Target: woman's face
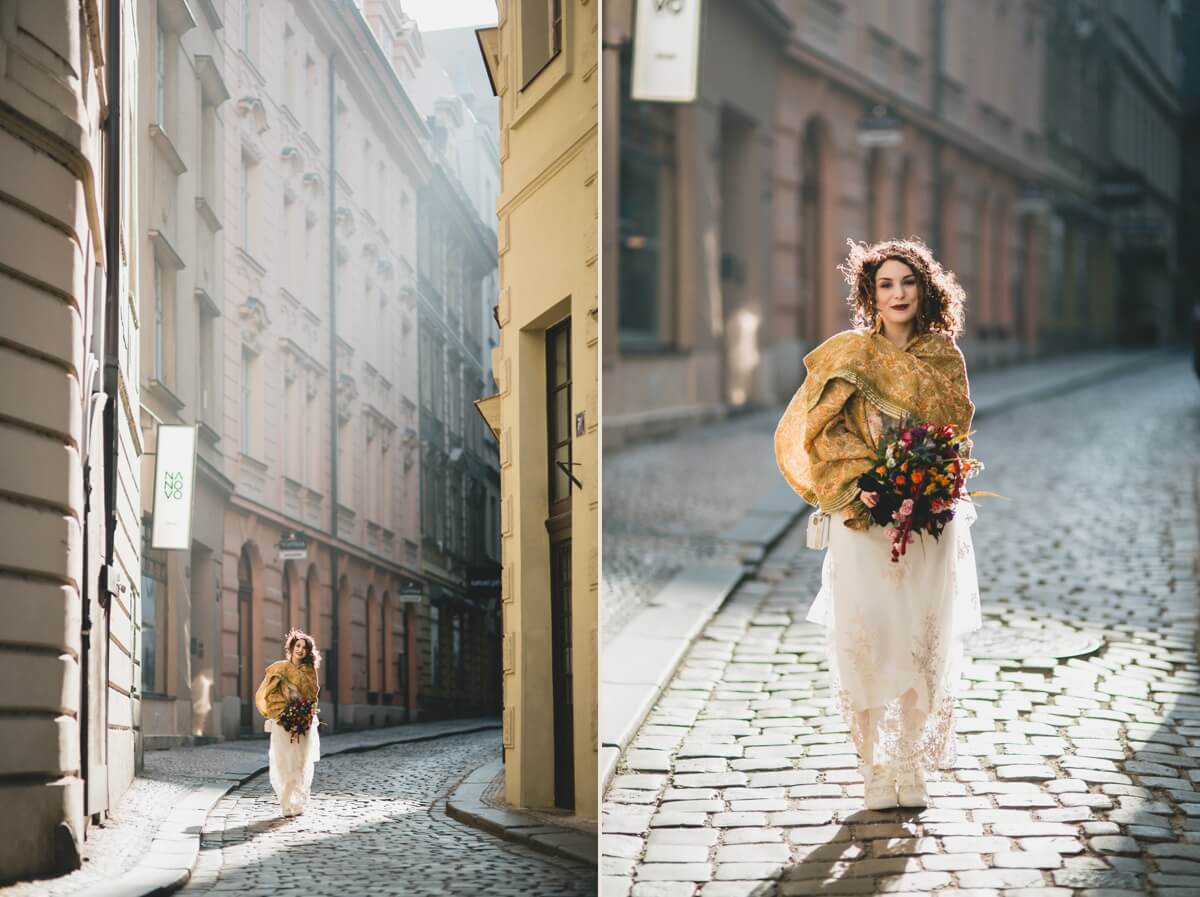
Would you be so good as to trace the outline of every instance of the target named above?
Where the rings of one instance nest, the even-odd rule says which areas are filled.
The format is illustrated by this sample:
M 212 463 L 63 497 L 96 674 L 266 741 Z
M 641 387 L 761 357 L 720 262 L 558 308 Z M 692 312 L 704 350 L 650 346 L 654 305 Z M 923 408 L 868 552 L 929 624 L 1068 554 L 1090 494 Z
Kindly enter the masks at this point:
M 292 646 L 290 660 L 295 663 L 301 663 L 307 655 L 308 651 L 306 639 L 297 639 Z
M 888 259 L 878 269 L 875 276 L 875 299 L 877 312 L 889 327 L 903 328 L 916 318 L 920 296 L 919 285 L 915 274 L 909 266 L 895 259 Z

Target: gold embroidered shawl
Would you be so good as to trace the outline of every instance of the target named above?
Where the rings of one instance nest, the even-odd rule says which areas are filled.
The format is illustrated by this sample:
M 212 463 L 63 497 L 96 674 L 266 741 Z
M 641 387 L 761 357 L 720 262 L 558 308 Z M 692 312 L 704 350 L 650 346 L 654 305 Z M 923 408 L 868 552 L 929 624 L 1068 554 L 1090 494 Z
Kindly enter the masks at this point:
M 858 501 L 857 478 L 869 469 L 878 443 L 870 421 L 872 410 L 898 418 L 905 416 L 939 425 L 952 424 L 962 432 L 969 430 L 973 413 L 963 356 L 952 339 L 936 333 L 918 334 L 901 349 L 881 334 L 849 329 L 832 337 L 804 357 L 807 377 L 794 395 L 778 425 L 775 435 L 776 462 L 788 483 L 808 503 L 828 512 L 849 508 L 848 528 L 864 529 L 870 524 L 865 507 Z
M 277 719 L 285 707 L 289 696 L 289 689 L 293 689 L 301 697 L 315 702 L 320 691 L 315 668 L 310 665 L 296 665 L 284 659 L 268 665 L 264 678 L 255 695 L 255 703 L 259 713 L 266 718 Z

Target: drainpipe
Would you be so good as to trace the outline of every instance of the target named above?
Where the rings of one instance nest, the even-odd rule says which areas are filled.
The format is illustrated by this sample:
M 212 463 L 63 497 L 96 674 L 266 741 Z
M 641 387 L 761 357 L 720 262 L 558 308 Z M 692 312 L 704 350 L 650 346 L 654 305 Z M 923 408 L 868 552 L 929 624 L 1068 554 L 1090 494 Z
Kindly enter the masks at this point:
M 945 0 L 933 0 L 933 47 L 934 51 L 932 93 L 932 103 L 935 122 L 940 124 L 943 114 L 943 91 L 942 78 L 945 62 Z M 941 258 L 944 248 L 945 225 L 941 217 L 943 198 L 942 140 L 936 130 L 931 136 L 931 158 L 933 209 L 933 225 L 932 240 L 934 253 Z
M 110 591 L 117 587 L 109 578 L 115 569 L 113 565 L 117 523 L 116 502 L 116 476 L 119 458 L 118 415 L 120 273 L 120 174 L 122 90 L 122 3 L 109 3 L 106 9 L 108 18 L 105 51 L 108 103 L 103 146 L 106 159 L 104 183 L 104 234 L 106 279 L 102 319 L 94 322 L 102 328 L 99 340 L 93 340 L 101 355 L 103 389 L 108 397 L 103 414 L 102 432 L 98 434 L 91 429 L 92 382 L 84 382 L 83 387 L 87 394 L 84 426 L 88 436 L 80 458 L 84 468 L 84 575 L 81 599 L 80 704 L 79 710 L 80 776 L 84 783 L 84 809 L 88 808 L 90 752 L 91 719 L 89 693 L 94 686 L 90 674 L 91 635 L 94 623 L 91 612 L 92 588 L 98 588 L 100 606 L 107 609 Z M 105 445 L 103 476 L 105 521 L 104 546 L 92 546 L 88 537 L 92 478 L 96 473 L 89 464 L 90 444 L 99 435 Z M 86 574 L 90 552 L 103 550 L 103 561 L 96 584 Z M 135 768 L 140 767 L 135 743 Z
M 337 256 L 336 249 L 336 123 L 335 56 L 332 52 L 328 61 L 329 106 L 328 110 L 329 160 L 328 172 L 329 184 L 329 286 L 330 374 L 331 401 L 330 405 L 331 487 L 331 512 L 330 523 L 331 545 L 332 625 L 331 632 L 333 661 L 330 679 L 334 700 L 333 729 L 337 732 L 340 700 L 339 687 L 339 578 L 338 573 L 339 553 L 337 548 L 339 503 L 338 424 L 338 400 L 336 281 Z

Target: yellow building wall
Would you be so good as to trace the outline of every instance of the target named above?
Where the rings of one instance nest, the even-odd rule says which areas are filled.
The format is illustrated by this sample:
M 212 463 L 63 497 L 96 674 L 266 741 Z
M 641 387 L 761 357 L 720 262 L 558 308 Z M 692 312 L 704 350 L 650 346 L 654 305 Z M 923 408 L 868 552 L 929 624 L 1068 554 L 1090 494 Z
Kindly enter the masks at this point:
M 572 494 L 572 606 L 575 814 L 594 819 L 597 814 L 597 640 L 599 471 L 598 466 L 598 90 L 597 51 L 598 5 L 594 0 L 569 0 L 563 4 L 565 17 L 563 51 L 522 90 L 519 75 L 520 3 L 508 0 L 499 4 L 499 62 L 495 83 L 501 106 L 501 191 L 498 203 L 500 345 L 492 357 L 500 395 L 504 648 L 504 737 L 507 754 L 506 797 L 512 805 L 547 808 L 554 804 L 553 721 L 551 666 L 549 538 L 545 524 L 548 510 L 547 420 L 545 330 L 570 316 L 574 474 L 583 485 Z M 584 435 L 579 435 L 574 422 L 580 412 L 584 413 Z

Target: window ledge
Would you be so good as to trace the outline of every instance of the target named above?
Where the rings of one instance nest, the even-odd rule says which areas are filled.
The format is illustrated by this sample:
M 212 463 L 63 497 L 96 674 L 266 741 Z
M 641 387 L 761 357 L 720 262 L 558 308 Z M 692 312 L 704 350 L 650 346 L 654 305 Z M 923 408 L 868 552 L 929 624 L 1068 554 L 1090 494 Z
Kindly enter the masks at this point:
M 194 288 L 194 297 L 201 306 L 202 313 L 206 315 L 210 318 L 220 317 L 221 313 L 220 308 L 216 302 L 208 292 L 203 288 L 198 286 Z
M 149 126 L 149 132 L 152 142 L 173 172 L 177 176 L 181 175 L 187 171 L 187 167 L 171 139 L 160 124 L 155 123 Z
M 186 403 L 175 394 L 165 383 L 158 379 L 153 377 L 148 380 L 146 388 L 148 393 L 162 400 L 171 411 L 176 414 L 184 408 Z
M 219 444 L 221 437 L 217 431 L 205 421 L 201 420 L 197 424 L 199 434 L 206 443 L 215 448 Z
M 205 197 L 201 196 L 195 196 L 195 207 L 211 232 L 216 233 L 224 228 L 214 209 Z
M 182 270 L 187 266 L 168 238 L 161 230 L 151 229 L 148 233 L 156 261 L 164 268 L 176 271 Z
M 262 474 L 266 474 L 268 470 L 268 465 L 264 462 L 243 451 L 239 451 L 239 455 L 242 462 L 252 469 Z

